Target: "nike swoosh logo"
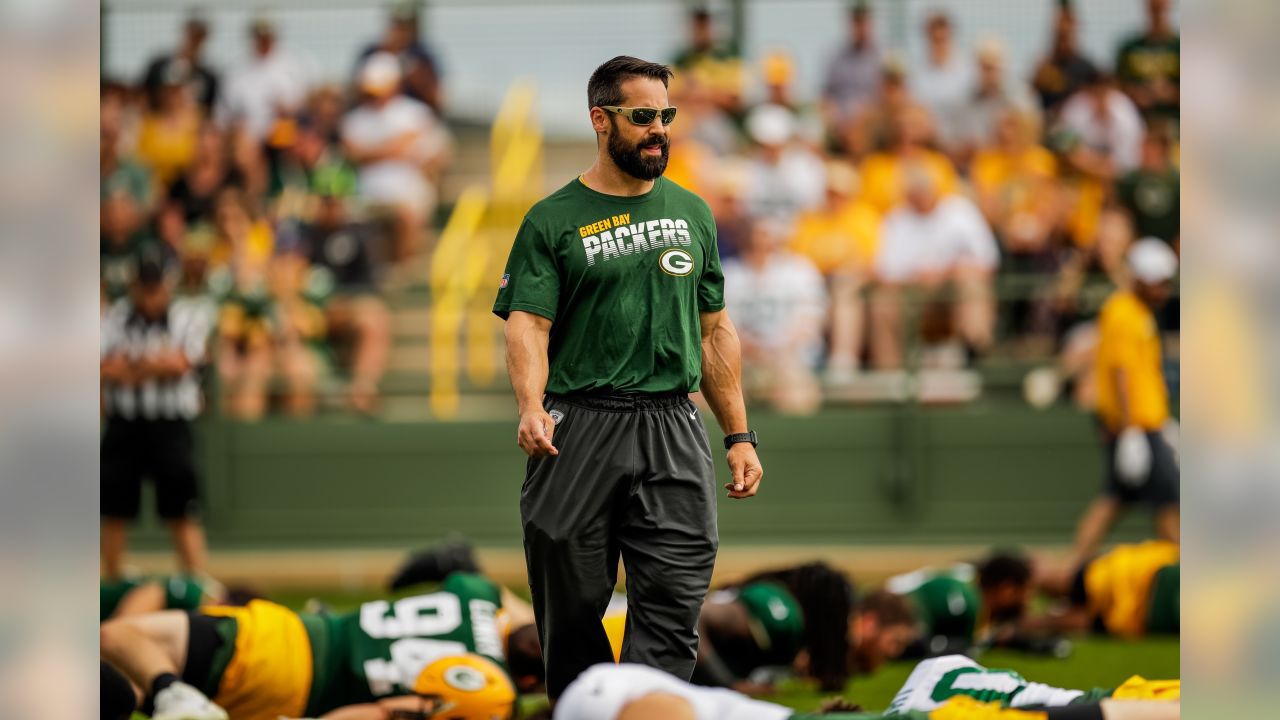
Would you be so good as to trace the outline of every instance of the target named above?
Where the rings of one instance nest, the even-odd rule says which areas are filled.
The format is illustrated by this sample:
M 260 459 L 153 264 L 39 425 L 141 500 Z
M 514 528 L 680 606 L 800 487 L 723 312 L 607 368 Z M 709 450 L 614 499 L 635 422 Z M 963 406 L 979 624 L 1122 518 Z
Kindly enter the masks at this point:
M 696 419 L 698 411 L 695 407 L 690 414 L 690 418 L 692 419 Z

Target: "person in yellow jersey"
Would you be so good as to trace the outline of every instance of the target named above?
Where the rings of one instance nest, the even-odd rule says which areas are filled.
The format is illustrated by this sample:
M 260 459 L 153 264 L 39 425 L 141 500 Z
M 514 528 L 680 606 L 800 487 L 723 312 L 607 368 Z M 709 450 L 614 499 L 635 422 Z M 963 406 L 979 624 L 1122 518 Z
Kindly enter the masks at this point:
M 1179 471 L 1174 452 L 1162 431 L 1170 421 L 1169 398 L 1162 370 L 1161 338 L 1154 311 L 1168 300 L 1179 261 L 1167 243 L 1150 237 L 1135 242 L 1127 256 L 1131 285 L 1114 293 L 1103 306 L 1098 320 L 1099 336 L 1095 368 L 1097 387 L 1097 411 L 1102 428 L 1107 460 L 1103 494 L 1092 503 L 1078 524 L 1073 558 L 1077 567 L 1084 564 L 1096 551 L 1122 513 L 1136 501 L 1153 506 L 1157 536 L 1177 544 L 1179 537 Z
M 505 720 L 513 714 L 516 683 L 507 664 L 508 647 L 517 640 L 501 607 L 501 589 L 482 577 L 465 573 L 451 573 L 436 592 L 368 602 L 352 612 L 338 614 L 295 611 L 264 600 L 253 600 L 243 607 L 206 606 L 194 611 L 170 610 L 108 621 L 101 626 L 100 651 L 103 662 L 132 684 L 133 696 L 142 698 L 142 712 L 155 720 L 268 720 L 304 717 L 355 720 L 436 716 L 453 720 Z M 116 709 L 108 710 L 104 693 L 104 717 L 123 717 Z M 438 714 L 447 704 L 452 710 Z

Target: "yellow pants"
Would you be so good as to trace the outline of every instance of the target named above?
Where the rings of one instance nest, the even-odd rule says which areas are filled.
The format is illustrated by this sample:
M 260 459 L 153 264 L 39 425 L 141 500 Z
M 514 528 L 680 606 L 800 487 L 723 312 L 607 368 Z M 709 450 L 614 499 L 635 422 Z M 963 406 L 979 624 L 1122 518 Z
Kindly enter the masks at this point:
M 254 600 L 244 607 L 207 607 L 200 610 L 204 615 L 235 618 L 237 625 L 234 653 L 223 674 L 214 702 L 226 710 L 232 720 L 276 720 L 280 717 L 296 718 L 304 715 L 312 680 L 312 661 L 310 641 L 300 618 L 291 610 L 267 601 Z
M 1114 691 L 1112 697 L 1118 699 L 1170 701 L 1180 701 L 1180 680 L 1160 680 L 1150 681 L 1137 675 L 1131 677 Z
M 1121 545 L 1092 561 L 1085 572 L 1085 583 L 1090 609 L 1102 619 L 1108 631 L 1113 634 L 1130 637 L 1141 635 L 1145 629 L 1150 599 L 1150 590 L 1156 573 L 1162 568 L 1179 561 L 1179 546 L 1170 542 L 1153 540 L 1131 545 Z

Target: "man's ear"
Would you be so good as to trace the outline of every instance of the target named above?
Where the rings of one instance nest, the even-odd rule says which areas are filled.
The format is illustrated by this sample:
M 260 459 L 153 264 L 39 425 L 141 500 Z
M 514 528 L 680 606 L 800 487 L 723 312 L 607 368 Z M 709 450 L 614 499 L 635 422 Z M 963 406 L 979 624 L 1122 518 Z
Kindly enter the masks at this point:
M 598 134 L 604 134 L 609 126 L 609 121 L 608 112 L 598 107 L 593 107 L 590 111 L 590 115 L 594 132 Z

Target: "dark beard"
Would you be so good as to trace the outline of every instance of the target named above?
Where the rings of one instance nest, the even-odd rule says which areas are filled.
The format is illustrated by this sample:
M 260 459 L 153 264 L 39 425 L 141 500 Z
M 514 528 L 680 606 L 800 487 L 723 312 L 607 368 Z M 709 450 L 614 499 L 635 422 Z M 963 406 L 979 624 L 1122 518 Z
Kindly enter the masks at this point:
M 637 145 L 628 146 L 616 130 L 616 120 L 614 120 L 614 132 L 609 136 L 608 151 L 612 160 L 621 170 L 638 179 L 646 181 L 654 180 L 663 174 L 667 165 L 669 156 L 669 138 L 656 136 L 647 138 Z M 641 154 L 643 143 L 661 142 L 661 156 L 648 157 Z

